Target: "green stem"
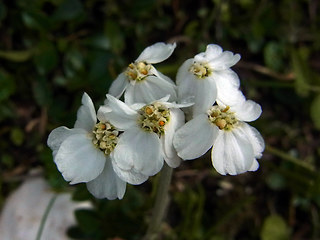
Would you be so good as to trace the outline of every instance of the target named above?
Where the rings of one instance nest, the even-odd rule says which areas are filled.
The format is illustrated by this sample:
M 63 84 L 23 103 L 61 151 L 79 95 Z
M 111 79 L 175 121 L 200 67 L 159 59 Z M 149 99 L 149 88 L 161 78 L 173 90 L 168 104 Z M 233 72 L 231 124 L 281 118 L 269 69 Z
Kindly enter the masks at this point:
M 170 167 L 165 163 L 161 173 L 157 188 L 156 198 L 155 203 L 153 210 L 152 215 L 146 235 L 144 236 L 144 240 L 153 240 L 158 239 L 158 234 L 161 229 L 160 226 L 164 217 L 169 201 L 168 193 L 171 181 L 171 180 L 173 169 Z
M 40 225 L 37 233 L 36 240 L 40 240 L 41 238 L 42 233 L 48 216 L 57 197 L 56 193 L 50 200 L 45 211 L 44 215 L 42 217 Z
M 309 170 L 312 171 L 316 170 L 313 168 L 315 167 L 310 164 L 292 156 L 288 154 L 287 153 L 270 146 L 267 145 L 265 149 L 267 151 L 272 154 L 281 158 L 289 162 L 295 163 L 294 164 Z

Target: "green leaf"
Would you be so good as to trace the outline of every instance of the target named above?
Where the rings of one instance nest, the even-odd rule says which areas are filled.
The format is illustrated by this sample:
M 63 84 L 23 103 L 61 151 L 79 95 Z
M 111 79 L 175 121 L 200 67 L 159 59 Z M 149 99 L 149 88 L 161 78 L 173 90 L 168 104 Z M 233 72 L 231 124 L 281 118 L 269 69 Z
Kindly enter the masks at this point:
M 12 155 L 8 154 L 5 154 L 5 152 L 2 156 L 0 161 L 1 163 L 2 164 L 8 168 L 12 168 L 14 165 L 14 159 Z
M 320 95 L 316 96 L 318 97 L 315 97 L 311 104 L 310 110 L 310 114 L 314 124 L 316 128 L 320 130 Z
M 102 34 L 97 34 L 99 35 L 91 36 L 82 42 L 88 46 L 99 49 L 106 50 L 110 50 L 110 48 L 111 48 L 109 39 L 104 35 Z
M 99 217 L 93 210 L 85 209 L 80 209 L 75 211 L 75 215 L 80 228 L 84 231 L 88 233 L 94 233 L 98 231 L 99 231 L 100 227 L 101 227 L 100 224 Z
M 42 77 L 39 78 L 35 80 L 37 80 L 33 86 L 33 94 L 35 99 L 39 106 L 49 106 L 52 98 L 52 89 L 50 88 L 46 78 Z
M 43 75 L 54 69 L 57 66 L 58 62 L 58 56 L 57 51 L 54 45 L 50 42 L 45 41 L 40 43 L 39 43 L 34 59 L 35 64 L 39 73 Z
M 9 60 L 15 62 L 22 62 L 28 60 L 32 56 L 34 52 L 33 49 L 28 49 L 30 50 L 14 51 L 4 51 L 0 50 L 0 58 L 5 58 L 3 59 Z
M 7 13 L 7 9 L 5 5 L 1 2 L 0 3 L 0 24 L 2 20 L 6 17 Z
M 1 88 L 0 89 L 0 102 L 1 102 L 9 98 L 15 91 L 16 87 L 15 82 L 11 75 L 10 75 L 5 72 L 0 70 L 0 84 Z
M 266 181 L 270 188 L 274 190 L 280 190 L 286 187 L 286 180 L 283 175 L 280 174 L 276 172 L 273 172 L 267 177 Z
M 266 218 L 263 224 L 262 230 L 260 234 L 262 240 L 285 240 L 289 239 L 289 230 L 287 225 L 283 218 L 277 215 L 270 215 L 270 216 Z
M 82 3 L 78 0 L 65 0 L 58 8 L 53 15 L 53 19 L 56 20 L 61 21 L 65 21 L 72 20 L 76 18 L 81 15 L 84 11 L 83 12 L 83 7 Z
M 301 48 L 297 50 L 295 49 L 291 49 L 291 57 L 292 65 L 295 76 L 295 89 L 297 93 L 301 96 L 307 96 L 309 93 L 309 84 L 311 81 L 311 73 L 310 68 L 308 65 L 308 61 L 306 51 L 306 49 L 302 48 Z
M 276 71 L 280 71 L 283 67 L 284 64 L 283 59 L 283 54 L 284 50 L 282 45 L 280 43 L 276 42 L 270 42 L 265 46 L 264 51 L 264 60 L 266 65 L 270 68 Z
M 125 45 L 123 33 L 120 26 L 119 25 L 116 21 L 110 20 L 105 23 L 105 33 L 107 37 L 110 41 L 110 45 L 113 52 L 117 53 L 121 53 L 124 48 Z
M 52 25 L 49 17 L 45 14 L 39 10 L 27 9 L 22 14 L 22 19 L 26 27 L 37 30 L 43 31 L 47 31 L 51 28 L 51 24 Z
M 21 146 L 23 142 L 25 137 L 23 131 L 19 128 L 13 128 L 10 133 L 10 138 L 14 145 L 19 146 Z

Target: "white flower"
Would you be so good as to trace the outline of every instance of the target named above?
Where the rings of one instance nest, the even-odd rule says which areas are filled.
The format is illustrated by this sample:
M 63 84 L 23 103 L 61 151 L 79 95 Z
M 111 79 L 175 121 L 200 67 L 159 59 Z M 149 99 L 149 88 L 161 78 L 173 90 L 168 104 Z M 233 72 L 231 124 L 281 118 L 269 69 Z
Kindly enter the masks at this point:
M 112 84 L 108 93 L 118 98 L 125 92 L 124 98 L 126 103 L 130 104 L 137 103 L 148 103 L 164 97 L 165 95 L 170 95 L 170 101 L 176 101 L 177 97 L 176 90 L 176 86 L 172 80 L 155 69 L 152 64 L 158 63 L 164 61 L 171 55 L 177 44 L 167 44 L 160 42 L 146 48 L 135 61 L 134 63 L 129 64 L 126 70 L 118 76 Z
M 240 82 L 237 74 L 233 71 L 230 68 L 240 60 L 240 54 L 234 54 L 229 51 L 223 51 L 221 47 L 215 44 L 207 45 L 206 51 L 198 54 L 193 58 L 186 60 L 179 69 L 177 75 L 178 97 L 181 102 L 193 95 L 195 104 L 192 107 L 191 113 L 196 116 L 199 112 L 199 107 L 213 100 L 217 100 L 217 102 L 227 105 L 235 105 L 239 100 L 243 101 L 244 97 L 242 93 L 239 89 Z
M 47 143 L 52 150 L 54 159 L 58 169 L 62 174 L 65 180 L 73 184 L 83 182 L 87 183 L 87 188 L 95 197 L 113 199 L 117 198 L 122 199 L 126 189 L 126 183 L 118 177 L 112 168 L 112 158 L 110 154 L 116 146 L 118 131 L 100 115 L 98 124 L 97 118 L 93 103 L 88 95 L 84 93 L 82 99 L 82 104 L 77 113 L 77 119 L 74 128 L 70 129 L 64 126 L 54 129 L 49 135 Z
M 119 136 L 119 140 L 116 148 L 111 154 L 113 162 L 113 167 L 118 176 L 128 183 L 135 184 L 140 184 L 147 180 L 149 176 L 153 176 L 160 171 L 165 160 L 170 167 L 175 167 L 179 166 L 181 160 L 177 155 L 172 143 L 174 134 L 177 129 L 184 124 L 184 115 L 177 105 L 166 102 L 170 96 L 148 104 L 135 104 L 130 106 L 112 96 L 107 94 L 107 106 L 111 111 L 100 109 L 101 114 L 105 115 L 113 125 L 119 129 L 125 132 Z
M 180 157 L 185 160 L 195 159 L 203 155 L 212 147 L 211 154 L 212 163 L 217 172 L 223 175 L 227 174 L 234 175 L 250 171 L 254 171 L 258 169 L 259 165 L 256 159 L 261 157 L 264 149 L 264 142 L 260 134 L 257 130 L 246 123 L 257 119 L 261 113 L 261 106 L 252 101 L 248 100 L 240 104 L 231 106 L 207 104 L 199 109 L 200 113 L 178 130 L 175 135 L 173 143 Z

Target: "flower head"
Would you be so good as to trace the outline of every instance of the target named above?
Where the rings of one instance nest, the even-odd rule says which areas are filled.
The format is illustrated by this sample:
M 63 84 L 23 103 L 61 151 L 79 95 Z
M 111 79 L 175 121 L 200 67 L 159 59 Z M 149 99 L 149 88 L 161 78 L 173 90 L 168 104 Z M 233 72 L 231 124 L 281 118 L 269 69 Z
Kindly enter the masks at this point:
M 221 47 L 215 44 L 207 45 L 206 51 L 198 54 L 193 58 L 186 60 L 179 69 L 177 75 L 178 97 L 181 100 L 186 99 L 193 95 L 195 104 L 192 107 L 191 113 L 196 116 L 199 112 L 199 106 L 206 104 L 206 101 L 218 100 L 217 102 L 228 105 L 235 105 L 239 100 L 244 98 L 239 88 L 239 79 L 236 73 L 229 69 L 240 60 L 240 54 L 234 54 L 229 51 L 223 51 Z
M 147 47 L 134 62 L 129 64 L 126 70 L 117 77 L 110 87 L 109 93 L 117 98 L 118 98 L 125 92 L 124 98 L 126 103 L 130 104 L 137 103 L 147 103 L 161 98 L 167 95 L 171 95 L 170 100 L 175 101 L 177 97 L 175 84 L 172 80 L 155 69 L 153 64 L 161 62 L 167 59 L 171 55 L 177 44 L 167 44 L 160 42 Z
M 188 160 L 197 158 L 203 155 L 212 147 L 211 154 L 212 164 L 219 173 L 224 175 L 227 174 L 236 175 L 248 171 L 256 171 L 259 165 L 256 159 L 261 157 L 264 149 L 264 142 L 260 134 L 257 130 L 246 123 L 257 119 L 261 113 L 261 107 L 253 101 L 247 100 L 238 105 L 226 106 L 221 104 L 212 106 L 208 105 L 203 107 L 200 113 L 178 130 L 174 138 L 174 144 L 179 156 L 183 159 Z
M 147 104 L 135 104 L 130 106 L 117 99 L 110 95 L 107 95 L 107 106 L 112 111 L 104 111 L 101 108 L 101 113 L 115 126 L 125 132 L 119 138 L 116 149 L 112 153 L 114 169 L 121 178 L 125 181 L 132 184 L 139 184 L 147 180 L 149 176 L 155 175 L 162 168 L 164 159 L 170 167 L 177 167 L 180 163 L 180 159 L 177 155 L 172 143 L 175 131 L 184 124 L 184 116 L 178 105 L 167 102 L 169 97 L 164 98 Z
M 74 128 L 70 129 L 66 127 L 59 127 L 53 130 L 50 134 L 47 141 L 48 145 L 52 150 L 55 163 L 66 181 L 70 181 L 70 185 L 82 182 L 87 183 L 88 190 L 94 195 L 99 198 L 105 197 L 109 199 L 122 198 L 125 192 L 126 187 L 126 183 L 117 176 L 113 170 L 110 152 L 113 152 L 116 147 L 118 139 L 119 131 L 102 116 L 97 118 L 92 100 L 85 92 L 82 98 L 82 106 L 78 109 L 77 118 Z

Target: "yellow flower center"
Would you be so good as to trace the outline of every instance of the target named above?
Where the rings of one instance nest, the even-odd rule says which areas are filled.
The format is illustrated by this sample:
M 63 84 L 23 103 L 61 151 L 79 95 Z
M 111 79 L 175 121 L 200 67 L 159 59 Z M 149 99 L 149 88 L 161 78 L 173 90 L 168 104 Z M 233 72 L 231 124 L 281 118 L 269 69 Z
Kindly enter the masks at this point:
M 152 66 L 151 65 L 144 62 L 137 62 L 129 64 L 125 73 L 130 81 L 142 81 L 145 77 L 149 75 L 149 72 Z
M 93 137 L 92 141 L 94 145 L 102 151 L 103 151 L 105 155 L 109 155 L 114 149 L 117 144 L 118 140 L 118 137 L 119 133 L 114 126 L 107 122 L 104 123 L 100 122 L 95 125 L 93 132 Z
M 212 71 L 209 66 L 205 63 L 198 62 L 194 62 L 189 69 L 190 72 L 194 74 L 194 75 L 200 79 L 207 77 L 212 73 Z
M 227 130 L 225 131 L 231 130 L 238 124 L 238 120 L 236 118 L 234 113 L 229 111 L 230 107 L 228 106 L 225 108 L 224 109 L 218 106 L 212 106 L 207 112 L 209 121 L 214 124 L 221 130 Z
M 155 132 L 160 137 L 165 131 L 165 125 L 168 123 L 170 115 L 170 110 L 165 106 L 160 103 L 152 103 L 154 104 L 147 105 L 140 109 L 139 112 L 141 116 L 139 120 L 139 124 L 143 130 L 150 132 Z

